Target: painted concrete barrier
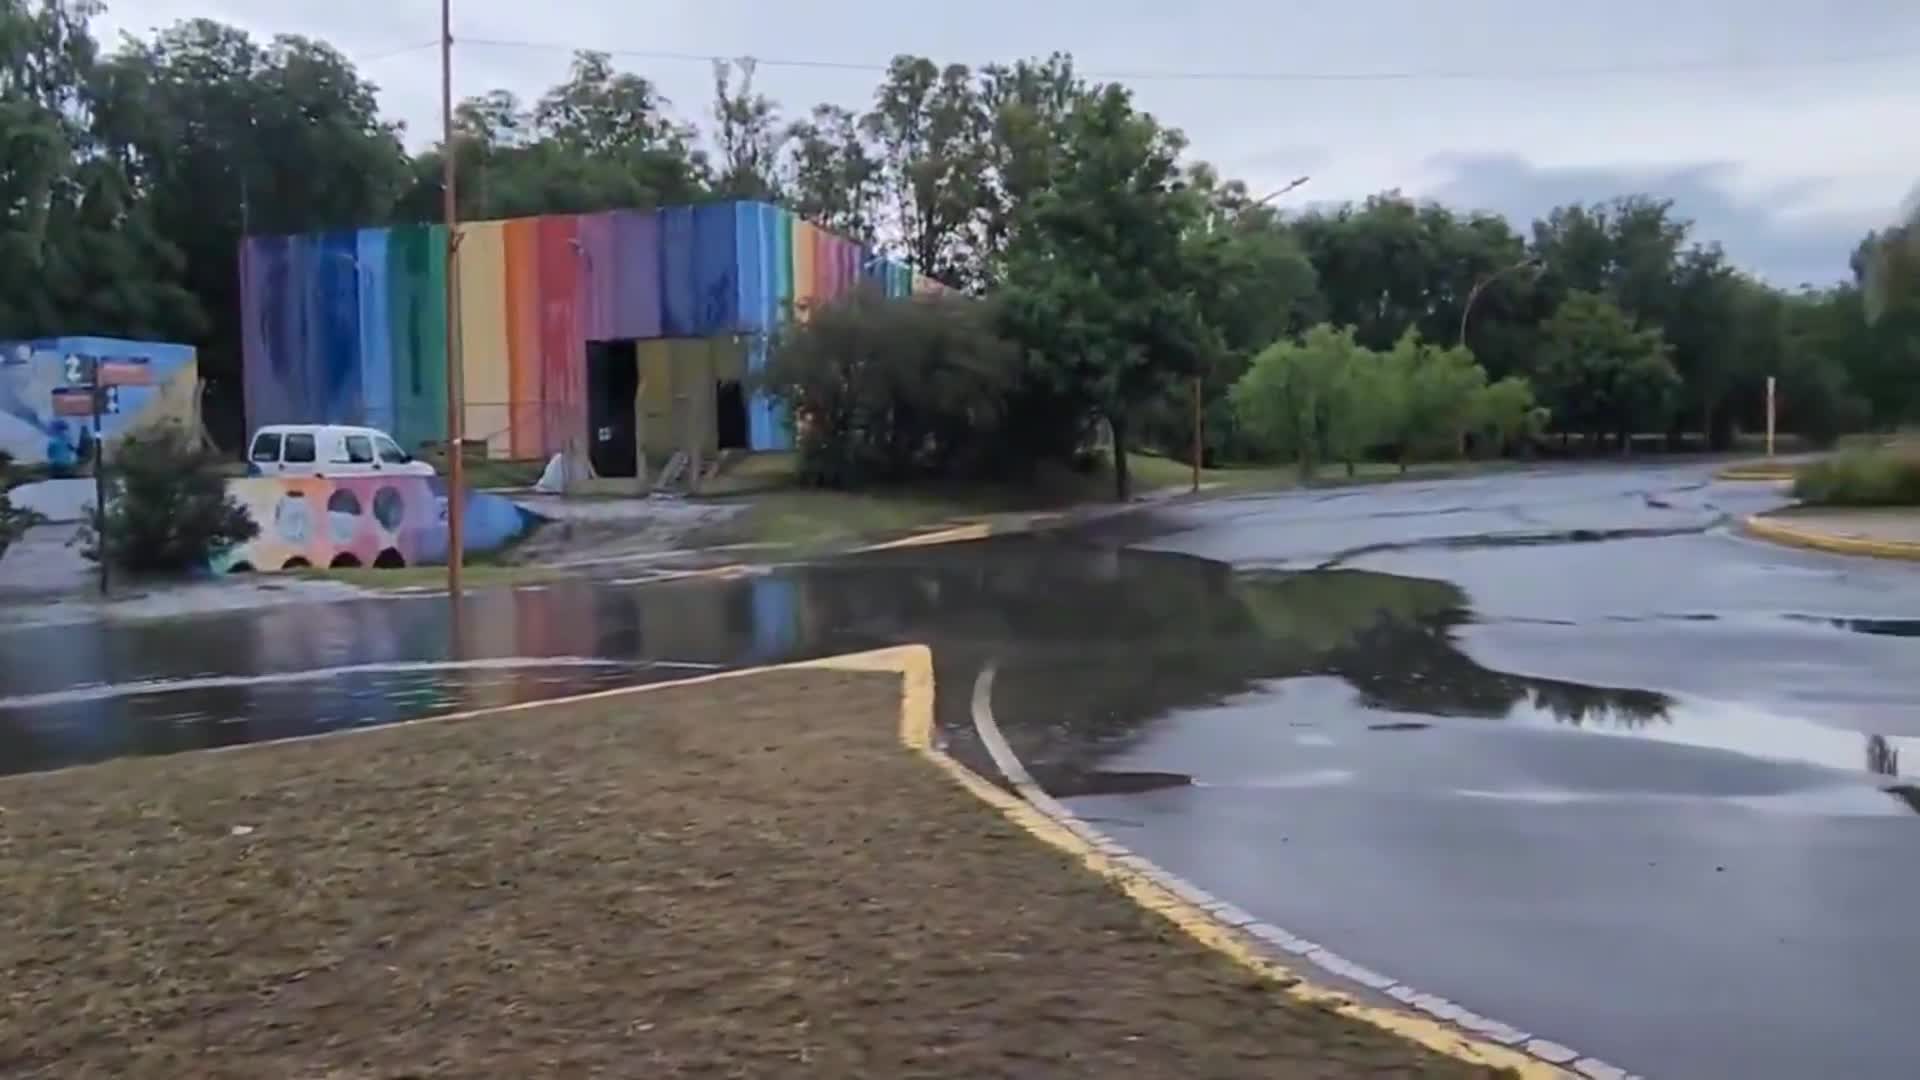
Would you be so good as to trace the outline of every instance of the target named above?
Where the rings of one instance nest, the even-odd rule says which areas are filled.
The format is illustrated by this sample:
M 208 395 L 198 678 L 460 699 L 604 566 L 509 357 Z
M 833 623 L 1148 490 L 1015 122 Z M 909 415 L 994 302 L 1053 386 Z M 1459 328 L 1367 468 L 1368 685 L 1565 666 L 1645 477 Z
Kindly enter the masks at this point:
M 1742 523 L 1743 532 L 1754 537 L 1786 545 L 1837 554 L 1911 560 L 1920 561 L 1920 543 L 1842 535 L 1789 524 L 1776 517 L 1765 515 L 1750 515 Z
M 395 567 L 445 563 L 448 552 L 445 482 L 439 477 L 330 477 L 248 478 L 229 481 L 229 490 L 261 528 L 258 536 L 211 559 L 214 572 L 269 571 L 304 568 Z M 464 549 L 470 554 L 498 549 L 528 531 L 535 517 L 506 498 L 482 492 L 468 492 L 464 504 Z

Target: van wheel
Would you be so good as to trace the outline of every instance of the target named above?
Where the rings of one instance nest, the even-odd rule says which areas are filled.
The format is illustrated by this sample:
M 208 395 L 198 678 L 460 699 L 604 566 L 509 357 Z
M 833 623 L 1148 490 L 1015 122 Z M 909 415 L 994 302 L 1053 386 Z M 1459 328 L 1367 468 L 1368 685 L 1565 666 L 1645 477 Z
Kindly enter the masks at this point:
M 382 550 L 378 553 L 374 561 L 373 566 L 380 569 L 393 569 L 404 568 L 407 564 L 403 555 L 396 549 L 390 547 Z
M 312 564 L 307 558 L 296 556 L 287 560 L 283 565 L 282 569 L 287 570 L 304 569 L 311 568 Z
M 360 568 L 362 564 L 358 557 L 351 553 L 343 552 L 335 556 L 330 563 L 330 568 L 334 569 L 353 568 Z

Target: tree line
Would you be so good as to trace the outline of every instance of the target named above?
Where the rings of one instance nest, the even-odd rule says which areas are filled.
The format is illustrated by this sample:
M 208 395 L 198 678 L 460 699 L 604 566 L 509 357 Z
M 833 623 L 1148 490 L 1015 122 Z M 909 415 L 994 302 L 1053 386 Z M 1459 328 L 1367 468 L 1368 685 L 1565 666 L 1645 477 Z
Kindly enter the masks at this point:
M 577 53 L 565 79 L 531 102 L 499 89 L 460 102 L 453 144 L 409 154 L 400 126 L 380 116 L 373 84 L 328 43 L 292 35 L 261 42 L 235 27 L 200 19 L 104 47 L 90 31 L 96 0 L 0 0 L 0 338 L 85 333 L 192 342 L 216 391 L 208 416 L 237 439 L 239 361 L 237 252 L 241 235 L 425 221 L 439 217 L 442 153 L 458 156 L 461 216 L 487 218 L 745 197 L 775 200 L 989 301 L 993 380 L 1022 388 L 992 407 L 1037 454 L 1103 420 L 1122 445 L 1186 446 L 1192 436 L 1191 384 L 1199 379 L 1208 455 L 1229 458 L 1300 450 L 1283 429 L 1253 423 L 1249 392 L 1231 392 L 1260 363 L 1306 365 L 1299 350 L 1323 347 L 1379 370 L 1478 369 L 1481 388 L 1450 422 L 1475 441 L 1531 422 L 1588 446 L 1650 434 L 1722 445 L 1760 423 L 1765 376 L 1779 378 L 1783 425 L 1816 437 L 1920 419 L 1920 221 L 1864 236 L 1843 282 L 1785 290 L 1739 270 L 1656 195 L 1561 207 L 1522 230 L 1498 215 L 1384 194 L 1339 207 L 1289 211 L 1191 156 L 1181 136 L 1138 109 L 1124 87 L 1087 80 L 1065 53 L 976 68 L 896 57 L 863 110 L 828 103 L 790 112 L 755 88 L 752 62 L 716 63 L 713 98 L 689 120 L 641 73 L 620 70 L 602 53 Z M 1373 453 L 1423 453 L 1439 436 L 1396 428 L 1391 410 L 1363 418 Z M 1489 420 L 1486 393 L 1508 404 Z M 1321 435 L 1314 456 L 1340 455 Z

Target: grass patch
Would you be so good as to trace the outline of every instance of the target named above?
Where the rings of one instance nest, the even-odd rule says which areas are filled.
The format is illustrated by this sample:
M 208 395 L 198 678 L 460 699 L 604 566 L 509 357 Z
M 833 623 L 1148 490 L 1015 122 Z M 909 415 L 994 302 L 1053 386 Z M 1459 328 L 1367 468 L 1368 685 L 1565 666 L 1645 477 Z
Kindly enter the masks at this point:
M 403 725 L 324 740 L 116 762 L 0 781 L 8 842 L 0 847 L 0 957 L 9 976 L 0 1033 L 10 1071 L 75 1077 L 666 1076 L 890 1077 L 1435 1076 L 1487 1075 L 1329 1011 L 1296 1002 L 1134 905 L 1112 886 L 1014 827 L 897 743 L 899 678 L 877 673 L 790 671 L 455 722 Z
M 1920 505 L 1920 451 L 1912 448 L 1849 451 L 1801 467 L 1794 478 L 1793 495 L 1808 506 L 1846 506 L 1859 507 Z
M 818 549 L 930 528 L 956 520 L 1008 513 L 1047 511 L 1111 500 L 1114 481 L 1105 465 L 1084 472 L 1061 468 L 1046 469 L 1029 484 L 1017 486 L 882 488 L 842 491 L 796 486 L 793 455 L 755 455 L 771 459 L 750 472 L 753 494 L 742 512 L 728 521 L 695 532 L 688 541 L 695 547 L 753 543 Z M 1281 490 L 1299 486 L 1297 466 L 1260 465 L 1202 469 L 1202 489 L 1217 494 Z M 1373 483 L 1441 476 L 1507 464 L 1454 462 L 1414 465 L 1404 474 L 1391 463 L 1362 463 L 1351 477 L 1340 464 L 1320 468 L 1315 484 Z M 1135 495 L 1189 488 L 1193 479 L 1189 464 L 1147 452 L 1128 455 Z M 701 498 L 724 501 L 745 496 L 710 485 Z
M 546 459 L 499 459 L 469 454 L 462 460 L 463 480 L 466 487 L 477 489 L 503 488 L 508 489 L 531 488 L 540 477 L 547 464 Z M 443 446 L 423 449 L 417 456 L 420 460 L 430 463 L 443 479 L 450 475 L 448 456 Z

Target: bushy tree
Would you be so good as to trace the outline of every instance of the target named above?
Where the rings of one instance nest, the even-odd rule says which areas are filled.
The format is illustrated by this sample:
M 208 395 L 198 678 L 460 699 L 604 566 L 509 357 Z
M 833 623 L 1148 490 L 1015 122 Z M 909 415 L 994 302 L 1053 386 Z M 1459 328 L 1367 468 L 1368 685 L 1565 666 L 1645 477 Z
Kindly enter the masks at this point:
M 1567 428 L 1588 433 L 1597 447 L 1603 435 L 1616 434 L 1624 451 L 1633 434 L 1644 431 L 1664 431 L 1682 383 L 1670 359 L 1665 339 L 1657 328 L 1640 328 L 1608 297 L 1593 292 L 1573 292 L 1545 325 L 1544 344 L 1537 382 L 1555 416 Z
M 1486 375 L 1465 347 L 1447 348 L 1423 342 L 1417 333 L 1409 331 L 1384 358 L 1389 373 L 1386 393 L 1390 402 L 1381 436 L 1395 448 L 1402 469 L 1412 457 L 1452 457 L 1460 454 L 1464 437 L 1476 424 L 1476 407 L 1486 387 Z
M 1310 480 L 1322 460 L 1339 460 L 1351 466 L 1380 437 L 1386 414 L 1388 372 L 1378 356 L 1357 343 L 1353 330 L 1322 325 L 1311 328 L 1300 341 L 1282 340 L 1257 355 L 1229 395 L 1239 427 L 1254 445 L 1271 456 L 1296 460 L 1303 480 Z
M 1198 205 L 1186 195 L 1178 163 L 1182 138 L 1136 110 L 1126 90 L 1110 85 L 1074 106 L 1054 183 L 1025 206 L 1008 252 L 1005 282 L 999 292 L 1008 333 L 1026 348 L 1044 385 L 1083 413 L 1104 418 L 1112 430 L 1115 494 L 1123 501 L 1131 494 L 1126 455 L 1136 413 L 1199 369 L 1218 347 L 1200 309 L 1196 286 L 1203 284 L 1186 247 Z
M 1524 378 L 1510 376 L 1486 385 L 1476 396 L 1471 408 L 1472 428 L 1482 452 L 1497 454 L 1516 447 L 1525 452 L 1546 430 L 1551 418 L 1549 410 L 1537 404 L 1531 384 Z
M 177 574 L 203 568 L 212 554 L 254 538 L 259 529 L 244 507 L 229 495 L 219 458 L 178 425 L 171 423 L 125 436 L 110 456 L 105 514 L 96 511 L 86 552 L 91 559 L 108 558 L 114 566 L 135 573 Z
M 31 526 L 38 522 L 39 516 L 31 511 L 13 507 L 7 494 L 13 482 L 11 457 L 0 450 L 0 556 L 4 556 L 7 548 Z
M 995 333 L 992 305 L 949 294 L 893 299 L 871 286 L 813 311 L 807 320 L 786 325 L 776 342 L 761 385 L 787 405 L 794 418 L 802 479 L 818 486 L 842 487 L 921 480 L 975 480 L 1004 474 L 1020 465 L 1009 456 L 1006 429 L 1010 399 L 1019 384 L 1019 351 Z

